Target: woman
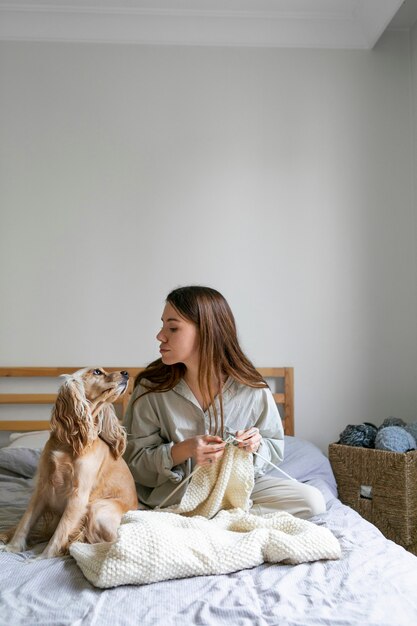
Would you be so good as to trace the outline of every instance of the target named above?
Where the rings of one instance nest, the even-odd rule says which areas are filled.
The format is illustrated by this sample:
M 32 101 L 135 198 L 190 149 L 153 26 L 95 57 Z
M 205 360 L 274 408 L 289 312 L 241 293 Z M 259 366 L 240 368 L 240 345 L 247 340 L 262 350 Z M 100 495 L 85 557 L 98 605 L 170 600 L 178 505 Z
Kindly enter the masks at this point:
M 216 290 L 200 286 L 177 288 L 168 295 L 162 317 L 162 327 L 156 338 L 160 343 L 161 358 L 153 362 L 136 378 L 134 390 L 125 417 L 128 442 L 125 458 L 135 479 L 141 503 L 153 508 L 159 505 L 192 471 L 194 466 L 213 463 L 222 457 L 225 445 L 223 440 L 227 432 L 232 432 L 241 441 L 238 445 L 249 453 L 259 452 L 262 457 L 253 455 L 255 484 L 251 497 L 253 504 L 251 512 L 260 514 L 282 510 L 304 518 L 324 512 L 325 506 L 322 494 L 313 487 L 270 474 L 271 466 L 263 459 L 268 459 L 277 466 L 283 459 L 284 444 L 282 423 L 273 397 L 266 383 L 240 348 L 233 314 L 224 297 Z M 184 480 L 184 488 L 177 491 L 167 502 L 167 506 L 179 503 L 188 483 Z

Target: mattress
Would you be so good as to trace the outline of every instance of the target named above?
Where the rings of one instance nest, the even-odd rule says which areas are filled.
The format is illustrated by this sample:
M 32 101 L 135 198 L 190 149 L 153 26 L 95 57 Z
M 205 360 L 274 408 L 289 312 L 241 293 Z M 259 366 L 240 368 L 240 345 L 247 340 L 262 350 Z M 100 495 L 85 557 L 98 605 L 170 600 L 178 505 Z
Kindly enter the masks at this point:
M 313 444 L 294 437 L 286 437 L 286 458 L 281 468 L 294 478 L 314 485 L 323 491 L 327 504 L 327 513 L 311 519 L 317 524 L 328 527 L 339 540 L 342 548 L 342 558 L 338 561 L 321 561 L 301 565 L 268 564 L 222 576 L 204 576 L 143 585 L 124 586 L 103 590 L 93 587 L 85 578 L 74 560 L 69 556 L 45 560 L 33 558 L 41 551 L 42 545 L 18 555 L 0 551 L 0 624 L 11 626 L 54 625 L 147 625 L 170 626 L 226 624 L 236 626 L 305 626 L 332 625 L 389 626 L 417 624 L 417 557 L 382 536 L 380 531 L 338 500 L 334 478 L 328 460 Z M 0 449 L 0 528 L 6 528 L 18 521 L 26 506 L 34 483 L 34 476 L 40 453 L 40 449 L 14 446 Z

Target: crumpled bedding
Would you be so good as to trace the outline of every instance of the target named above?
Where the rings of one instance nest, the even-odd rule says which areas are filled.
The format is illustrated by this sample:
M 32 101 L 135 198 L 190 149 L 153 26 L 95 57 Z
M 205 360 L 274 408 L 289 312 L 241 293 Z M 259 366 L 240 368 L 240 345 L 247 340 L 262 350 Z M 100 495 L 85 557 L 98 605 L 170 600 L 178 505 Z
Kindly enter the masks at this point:
M 132 511 L 123 516 L 116 542 L 91 545 L 77 542 L 70 547 L 70 552 L 88 580 L 98 587 L 105 588 L 128 584 L 145 584 L 193 576 L 226 574 L 259 565 L 264 562 L 278 563 L 283 561 L 294 564 L 315 560 L 340 558 L 340 547 L 336 538 L 325 528 L 282 512 L 259 516 L 249 513 L 250 497 L 254 485 L 252 457 L 233 445 L 227 445 L 222 458 L 214 464 L 197 468 L 180 503 L 164 511 Z
M 417 623 L 417 558 L 392 542 L 385 539 L 376 528 L 338 500 L 334 494 L 334 479 L 327 459 L 315 448 L 311 457 L 311 443 L 306 450 L 303 440 L 288 437 L 287 454 L 292 460 L 291 468 L 283 464 L 283 469 L 300 480 L 308 481 L 326 490 L 327 512 L 312 519 L 316 525 L 328 528 L 338 539 L 342 552 L 341 559 L 294 565 L 265 563 L 256 567 L 218 576 L 201 576 L 137 586 L 126 585 L 111 589 L 98 589 L 88 582 L 72 557 L 30 561 L 31 556 L 39 554 L 43 545 L 22 554 L 0 552 L 0 626 L 136 626 L 141 623 L 147 626 L 183 626 L 188 623 L 203 626 L 277 626 L 409 626 Z M 17 521 L 26 506 L 33 484 L 31 478 L 7 475 L 3 465 L 5 449 L 0 449 L 0 527 L 5 528 Z M 27 451 L 21 449 L 14 453 L 15 470 Z M 6 463 L 10 469 L 10 457 Z

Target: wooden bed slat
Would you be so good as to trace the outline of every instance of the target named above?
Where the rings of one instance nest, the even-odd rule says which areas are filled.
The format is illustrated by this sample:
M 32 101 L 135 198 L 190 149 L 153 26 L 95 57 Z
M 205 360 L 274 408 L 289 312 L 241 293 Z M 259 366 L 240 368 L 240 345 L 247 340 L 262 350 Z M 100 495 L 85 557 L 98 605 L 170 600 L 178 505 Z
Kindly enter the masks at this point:
M 71 374 L 83 367 L 67 366 L 69 367 L 0 367 L 0 377 L 27 378 L 31 377 L 50 378 L 54 378 L 66 374 Z M 144 367 L 117 367 L 113 366 L 103 368 L 107 371 L 121 371 L 126 370 L 134 377 L 141 371 L 143 371 Z
M 294 376 L 292 367 L 281 368 L 269 367 L 265 368 L 258 368 L 259 373 L 266 379 L 284 379 L 284 391 L 272 393 L 277 404 L 281 404 L 284 408 L 283 422 L 285 434 L 294 436 Z M 82 368 L 73 366 L 63 367 L 0 367 L 0 378 L 57 378 L 63 374 L 70 374 Z M 56 394 L 28 393 L 0 393 L 0 405 L 20 405 L 25 406 L 42 404 L 51 405 L 56 401 Z M 49 420 L 36 421 L 24 420 L 0 420 L 0 431 L 10 431 L 47 430 L 49 426 Z M 144 367 L 116 367 L 112 366 L 103 368 L 108 371 L 128 371 L 130 375 L 128 391 L 123 397 L 118 399 L 115 404 L 120 404 L 124 413 L 133 389 L 134 380 L 138 373 L 143 371 Z
M 25 405 L 30 404 L 54 404 L 56 398 L 56 394 L 0 394 L 0 404 L 21 404 Z
M 57 394 L 0 394 L 0 404 L 34 405 L 39 404 L 54 404 L 56 400 Z M 123 397 L 116 399 L 115 404 L 123 404 Z
M 2 420 L 1 423 L 0 430 L 7 431 L 30 431 L 49 430 L 49 421 L 41 420 Z
M 285 396 L 284 403 L 285 427 L 285 431 L 287 435 L 295 435 L 294 422 L 294 371 L 292 367 L 291 368 L 287 367 L 289 368 L 285 368 L 284 383 L 284 392 Z
M 267 368 L 257 368 L 257 371 L 265 378 L 282 378 L 285 376 L 285 372 L 286 368 L 279 368 L 269 367 Z

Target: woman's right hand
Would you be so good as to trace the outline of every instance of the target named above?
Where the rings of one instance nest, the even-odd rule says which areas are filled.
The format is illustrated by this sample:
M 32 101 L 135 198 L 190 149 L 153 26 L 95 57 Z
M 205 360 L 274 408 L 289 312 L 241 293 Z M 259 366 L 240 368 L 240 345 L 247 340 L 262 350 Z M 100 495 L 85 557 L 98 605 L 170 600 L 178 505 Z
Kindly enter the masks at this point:
M 171 450 L 171 454 L 175 466 L 179 464 L 192 457 L 196 465 L 209 465 L 217 461 L 223 456 L 224 450 L 226 444 L 219 436 L 207 435 L 203 435 L 190 438 L 174 445 Z
M 205 435 L 203 436 L 199 436 L 192 438 L 192 451 L 193 449 L 192 457 L 194 460 L 196 465 L 208 465 L 213 463 L 220 459 L 223 455 L 225 446 L 225 443 L 219 436 Z

